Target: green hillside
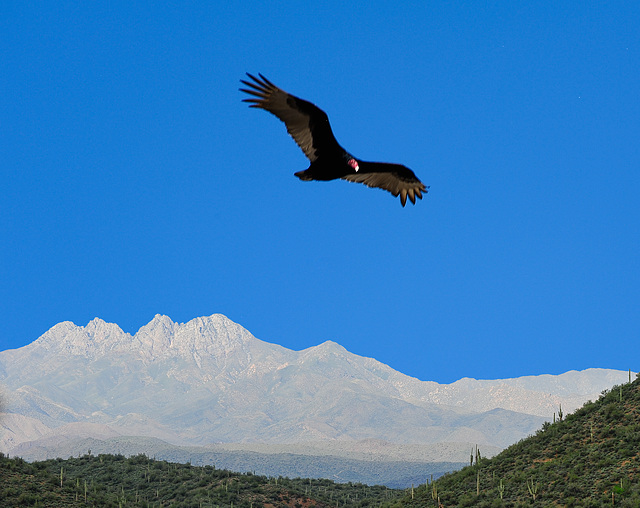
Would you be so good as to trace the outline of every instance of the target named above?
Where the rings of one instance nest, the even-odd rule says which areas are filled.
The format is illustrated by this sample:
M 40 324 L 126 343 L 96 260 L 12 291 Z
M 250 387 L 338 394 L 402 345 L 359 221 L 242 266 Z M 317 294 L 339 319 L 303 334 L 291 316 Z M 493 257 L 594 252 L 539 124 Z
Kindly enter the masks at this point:
M 482 459 L 454 473 L 446 475 L 429 485 L 422 485 L 400 501 L 397 506 L 459 506 L 496 507 L 527 506 L 532 504 L 542 506 L 640 506 L 640 379 L 604 392 L 597 402 L 589 402 L 574 413 L 563 418 L 559 416 L 555 423 L 547 423 L 536 434 L 513 445 L 491 459 Z
M 249 473 L 241 474 L 206 466 L 195 466 L 154 460 L 142 455 L 126 458 L 121 455 L 86 455 L 82 457 L 30 463 L 0 455 L 0 507 L 44 506 L 165 507 L 171 506 L 200 507 L 250 507 L 417 506 L 493 506 L 640 506 L 640 378 L 633 382 L 605 391 L 597 402 L 589 402 L 573 414 L 544 425 L 536 434 L 513 445 L 492 459 L 474 458 L 473 465 L 429 483 L 405 491 L 349 483 L 343 484 L 325 480 L 270 478 Z
M 339 507 L 389 506 L 405 492 L 382 487 L 348 483 L 342 484 L 327 480 L 270 478 L 249 473 L 241 474 L 206 466 L 201 467 L 154 460 L 142 455 L 126 458 L 121 455 L 87 455 L 77 458 L 61 459 L 30 463 L 18 458 L 8 458 L 0 454 L 0 507 L 24 507 L 31 506 L 52 507 L 85 506 L 110 507 L 235 507 L 239 508 L 264 507 Z

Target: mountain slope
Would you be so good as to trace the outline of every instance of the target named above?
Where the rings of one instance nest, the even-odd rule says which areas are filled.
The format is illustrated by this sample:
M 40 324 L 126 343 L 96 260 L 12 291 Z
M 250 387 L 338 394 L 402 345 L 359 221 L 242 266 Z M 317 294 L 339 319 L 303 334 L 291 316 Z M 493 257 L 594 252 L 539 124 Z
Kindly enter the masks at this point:
M 67 322 L 57 324 L 31 344 L 19 349 L 0 352 L 0 378 L 6 401 L 6 415 L 0 422 L 0 450 L 10 451 L 26 441 L 54 440 L 70 432 L 68 425 L 93 424 L 91 437 L 102 438 L 97 432 L 156 437 L 177 445 L 203 445 L 219 442 L 259 442 L 276 444 L 340 440 L 351 441 L 378 439 L 395 443 L 465 442 L 501 448 L 536 430 L 561 404 L 566 413 L 604 388 L 622 381 L 627 374 L 619 371 L 592 370 L 559 375 L 488 381 L 466 379 L 447 385 L 415 379 L 398 372 L 374 359 L 357 356 L 331 341 L 298 352 L 259 340 L 239 325 L 219 314 L 179 324 L 160 314 L 133 336 L 97 318 L 83 327 Z
M 590 402 L 561 421 L 545 425 L 538 433 L 511 446 L 491 459 L 482 459 L 479 463 L 439 479 L 429 487 L 422 486 L 413 500 L 407 497 L 403 501 L 402 506 L 437 506 L 436 496 L 444 506 L 511 506 L 535 500 L 543 505 L 618 506 L 640 506 L 640 378 L 630 383 L 615 387 L 595 402 Z M 504 489 L 500 504 L 500 481 Z

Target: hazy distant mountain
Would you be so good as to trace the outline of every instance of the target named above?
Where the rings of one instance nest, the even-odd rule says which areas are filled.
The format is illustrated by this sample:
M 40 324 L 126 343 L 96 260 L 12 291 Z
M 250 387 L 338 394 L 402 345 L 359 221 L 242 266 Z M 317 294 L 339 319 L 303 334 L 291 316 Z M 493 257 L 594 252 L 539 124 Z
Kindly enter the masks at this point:
M 213 443 L 255 443 L 286 444 L 342 441 L 381 440 L 395 444 L 474 443 L 500 449 L 537 430 L 561 405 L 565 413 L 598 396 L 603 389 L 627 380 L 628 372 L 594 369 L 555 376 L 536 376 L 494 381 L 463 380 L 447 385 L 411 378 L 373 359 L 357 356 L 331 341 L 298 352 L 256 339 L 245 329 L 219 314 L 178 324 L 159 314 L 133 336 L 97 318 L 83 327 L 67 322 L 57 324 L 29 346 L 0 353 L 0 383 L 7 401 L 4 416 L 0 421 L 0 451 L 10 452 L 20 444 L 59 441 L 66 436 L 103 439 L 122 435 L 154 437 L 176 445 L 207 445 Z

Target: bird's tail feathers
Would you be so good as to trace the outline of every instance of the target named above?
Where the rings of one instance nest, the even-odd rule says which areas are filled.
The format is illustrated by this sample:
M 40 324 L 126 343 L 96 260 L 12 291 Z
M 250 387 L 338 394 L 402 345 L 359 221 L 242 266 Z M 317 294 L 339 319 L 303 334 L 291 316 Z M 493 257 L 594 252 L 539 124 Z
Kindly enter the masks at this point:
M 310 173 L 309 169 L 302 171 L 300 171 L 293 174 L 304 181 L 310 181 L 314 180 L 314 179 Z

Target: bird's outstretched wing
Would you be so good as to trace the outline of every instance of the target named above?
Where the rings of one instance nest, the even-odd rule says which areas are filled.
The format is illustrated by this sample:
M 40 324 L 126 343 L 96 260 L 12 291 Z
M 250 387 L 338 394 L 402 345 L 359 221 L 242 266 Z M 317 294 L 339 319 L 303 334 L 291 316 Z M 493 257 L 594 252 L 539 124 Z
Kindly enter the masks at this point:
M 262 75 L 258 74 L 259 78 L 247 73 L 247 75 L 253 82 L 242 80 L 240 81 L 249 88 L 240 90 L 253 96 L 243 101 L 250 103 L 250 107 L 261 108 L 273 114 L 285 123 L 287 130 L 309 160 L 314 163 L 323 153 L 330 153 L 340 148 L 332 132 L 326 113 L 312 103 L 296 97 L 284 91 L 273 84 Z
M 414 205 L 416 201 L 416 197 L 422 200 L 422 193 L 428 193 L 428 187 L 423 184 L 410 169 L 402 165 L 387 163 L 381 163 L 361 162 L 359 165 L 359 171 L 342 177 L 344 179 L 353 182 L 362 183 L 370 187 L 377 187 L 388 191 L 395 197 L 400 196 L 401 203 L 404 208 L 408 197 Z

